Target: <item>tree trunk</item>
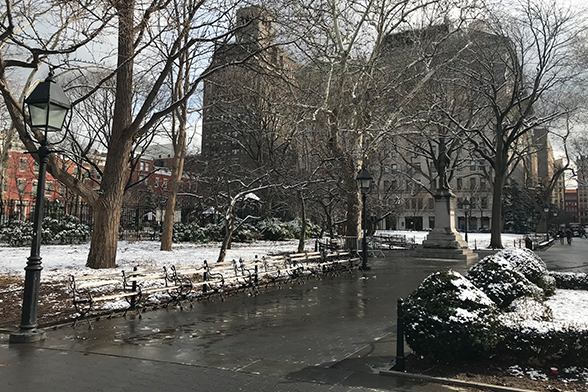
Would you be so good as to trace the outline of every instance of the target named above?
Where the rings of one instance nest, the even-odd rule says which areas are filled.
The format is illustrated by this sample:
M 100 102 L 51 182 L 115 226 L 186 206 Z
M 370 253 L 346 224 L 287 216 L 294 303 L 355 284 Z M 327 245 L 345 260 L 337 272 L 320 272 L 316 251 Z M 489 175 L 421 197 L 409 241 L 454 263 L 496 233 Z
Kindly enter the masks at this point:
M 94 207 L 94 211 L 95 215 L 90 250 L 86 266 L 92 268 L 116 268 L 116 256 L 122 203 L 114 201 L 108 202 L 104 200 L 100 200 Z
M 182 177 L 186 151 L 186 123 L 183 118 L 179 120 L 178 139 L 174 146 L 174 158 L 172 162 L 172 170 L 164 220 L 162 236 L 160 249 L 163 251 L 172 251 L 173 235 L 173 230 L 175 211 L 177 196 Z
M 118 37 L 118 67 L 116 79 L 116 100 L 114 105 L 112 131 L 104 169 L 99 198 L 93 205 L 94 211 L 94 222 L 91 245 L 86 266 L 93 268 L 114 268 L 116 263 L 117 244 L 124 190 L 128 175 L 128 166 L 134 135 L 129 130 L 132 120 L 133 76 L 134 36 L 134 0 L 129 0 L 113 2 L 119 16 Z
M 101 189 L 101 194 L 97 202 L 93 204 L 94 212 L 94 221 L 91 245 L 86 266 L 93 268 L 114 268 L 116 264 L 117 245 L 124 192 L 124 188 L 128 174 L 128 160 L 132 146 L 132 140 L 126 140 L 125 143 L 112 143 L 108 151 Z
M 496 169 L 494 181 L 493 190 L 492 213 L 491 235 L 490 248 L 495 249 L 502 249 L 503 247 L 501 238 L 502 226 L 503 228 L 502 219 L 502 201 L 504 182 L 505 174 L 501 169 Z
M 346 228 L 345 232 L 347 236 L 358 237 L 361 232 L 362 228 L 361 223 L 361 197 L 360 193 L 356 191 L 357 192 L 350 192 L 347 198 L 347 213 Z
M 307 221 L 306 216 L 305 201 L 301 191 L 299 191 L 298 194 L 301 204 L 301 227 L 299 236 L 298 251 L 299 253 L 304 252 L 305 243 L 306 235 L 306 231 Z
M 224 261 L 226 256 L 227 249 L 229 248 L 234 227 L 234 223 L 235 219 L 232 213 L 232 206 L 231 208 L 231 213 L 229 214 L 230 218 L 226 222 L 225 232 L 225 236 L 222 243 L 217 262 L 220 263 Z

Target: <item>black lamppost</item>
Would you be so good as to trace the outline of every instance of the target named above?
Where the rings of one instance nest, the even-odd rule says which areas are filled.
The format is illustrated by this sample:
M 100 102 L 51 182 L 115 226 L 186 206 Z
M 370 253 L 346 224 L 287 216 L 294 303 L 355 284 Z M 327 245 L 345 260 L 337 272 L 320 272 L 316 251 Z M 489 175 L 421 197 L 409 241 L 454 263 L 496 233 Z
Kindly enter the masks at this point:
M 546 240 L 549 240 L 549 212 L 550 210 L 548 206 L 544 207 L 545 218 L 545 222 L 546 230 L 545 228 L 546 236 Z
M 11 333 L 10 338 L 10 343 L 31 342 L 45 339 L 45 332 L 41 329 L 37 329 L 37 313 L 40 288 L 41 263 L 40 250 L 44 202 L 46 171 L 49 152 L 47 138 L 48 132 L 61 130 L 67 113 L 71 105 L 60 86 L 55 83 L 51 70 L 49 76 L 37 85 L 24 102 L 28 109 L 31 128 L 42 129 L 43 135 L 37 138 L 40 145 L 37 152 L 39 159 L 39 171 L 33 227 L 33 235 L 30 255 L 25 268 L 25 281 L 21 323 L 18 331 Z
M 471 210 L 471 205 L 468 199 L 466 199 L 462 202 L 462 206 L 464 210 L 465 216 L 465 241 L 468 242 L 468 238 L 469 214 Z
M 362 230 L 363 234 L 362 241 L 362 263 L 361 270 L 369 270 L 370 268 L 367 264 L 368 255 L 367 236 L 367 224 L 366 201 L 367 195 L 370 190 L 372 178 L 369 172 L 363 167 L 358 174 L 356 179 L 360 190 L 362 195 Z

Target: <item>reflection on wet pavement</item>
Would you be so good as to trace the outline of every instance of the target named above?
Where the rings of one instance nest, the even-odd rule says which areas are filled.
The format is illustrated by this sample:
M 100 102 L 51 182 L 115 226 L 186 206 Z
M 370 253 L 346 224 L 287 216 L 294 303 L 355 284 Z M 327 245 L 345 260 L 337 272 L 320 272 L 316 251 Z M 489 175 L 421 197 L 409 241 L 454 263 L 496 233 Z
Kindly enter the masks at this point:
M 284 285 L 282 289 L 270 288 L 255 296 L 240 294 L 221 300 L 204 301 L 183 309 L 171 308 L 144 313 L 142 318 L 131 316 L 100 320 L 93 324 L 93 330 L 83 323 L 72 329 L 68 327 L 49 331 L 47 340 L 39 344 L 44 348 L 182 364 L 323 382 L 360 382 L 362 375 L 373 377 L 378 369 L 389 366 L 395 354 L 396 299 L 412 292 L 427 275 L 439 269 L 451 267 L 463 273 L 468 267 L 457 262 L 437 262 L 411 259 L 399 260 L 382 258 L 369 260 L 372 268 L 369 272 L 356 271 L 335 276 L 325 276 L 322 280 L 311 279 L 302 284 Z M 377 383 L 391 388 L 407 381 L 393 381 L 385 377 L 377 377 Z

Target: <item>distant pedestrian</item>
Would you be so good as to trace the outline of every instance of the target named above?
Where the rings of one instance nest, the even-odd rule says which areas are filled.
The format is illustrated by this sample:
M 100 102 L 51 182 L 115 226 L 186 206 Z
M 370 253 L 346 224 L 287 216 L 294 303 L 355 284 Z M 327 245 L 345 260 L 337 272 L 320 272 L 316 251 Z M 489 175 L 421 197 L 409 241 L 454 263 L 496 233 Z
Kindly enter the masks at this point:
M 586 231 L 584 227 L 581 227 L 580 230 L 580 238 L 588 238 Z
M 571 245 L 572 241 L 572 235 L 573 237 L 572 231 L 568 228 L 566 231 L 565 235 L 566 235 L 568 245 Z
M 564 244 L 565 235 L 564 231 L 560 228 L 558 232 L 558 237 L 560 241 L 560 244 Z

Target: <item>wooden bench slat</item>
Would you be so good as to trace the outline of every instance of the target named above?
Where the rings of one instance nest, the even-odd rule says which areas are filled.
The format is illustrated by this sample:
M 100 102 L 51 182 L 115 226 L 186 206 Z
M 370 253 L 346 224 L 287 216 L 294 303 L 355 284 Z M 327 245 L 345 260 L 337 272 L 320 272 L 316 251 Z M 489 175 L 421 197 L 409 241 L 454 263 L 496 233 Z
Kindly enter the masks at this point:
M 110 279 L 112 280 L 98 281 L 95 280 L 93 281 L 84 282 L 80 284 L 76 284 L 76 289 L 80 290 L 82 289 L 98 287 L 110 285 L 115 284 L 122 284 L 124 280 L 120 279 Z

